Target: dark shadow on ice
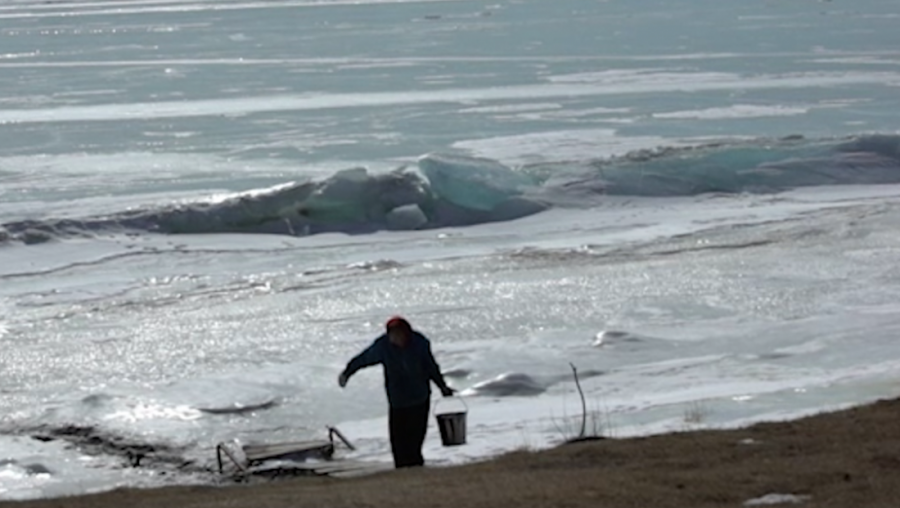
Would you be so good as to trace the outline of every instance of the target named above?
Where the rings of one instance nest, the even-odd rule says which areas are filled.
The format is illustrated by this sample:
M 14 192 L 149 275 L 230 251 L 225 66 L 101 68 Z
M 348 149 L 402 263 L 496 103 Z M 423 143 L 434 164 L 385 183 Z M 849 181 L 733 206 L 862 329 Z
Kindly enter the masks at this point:
M 150 467 L 159 471 L 205 473 L 211 470 L 198 465 L 183 456 L 185 449 L 162 443 L 152 443 L 114 433 L 96 426 L 88 425 L 41 425 L 30 429 L 21 429 L 14 433 L 30 435 L 33 439 L 45 442 L 62 441 L 89 455 L 104 455 L 121 457 L 131 467 Z
M 219 407 L 198 407 L 197 409 L 204 413 L 215 415 L 240 415 L 271 409 L 277 407 L 279 403 L 278 401 L 274 399 L 254 404 L 246 404 L 235 403 L 231 405 Z
M 470 388 L 462 392 L 462 395 L 469 396 L 491 396 L 496 397 L 519 396 L 530 396 L 540 394 L 547 390 L 547 386 L 541 383 L 534 378 L 526 374 L 518 373 L 505 373 L 491 379 L 476 384 Z
M 471 370 L 463 368 L 455 368 L 453 369 L 449 369 L 442 372 L 443 376 L 447 378 L 456 379 L 463 379 L 468 377 L 472 374 Z

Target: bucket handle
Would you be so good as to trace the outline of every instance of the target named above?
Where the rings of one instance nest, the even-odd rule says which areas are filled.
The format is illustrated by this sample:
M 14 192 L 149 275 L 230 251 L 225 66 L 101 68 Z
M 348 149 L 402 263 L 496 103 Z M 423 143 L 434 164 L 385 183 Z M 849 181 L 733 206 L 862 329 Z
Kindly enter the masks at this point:
M 465 402 L 463 397 L 455 395 L 451 397 L 446 397 L 439 399 L 434 403 L 433 409 L 433 413 L 436 417 L 438 415 L 437 410 L 440 403 L 444 400 L 451 398 L 460 402 L 461 402 L 467 413 L 468 411 L 468 406 Z

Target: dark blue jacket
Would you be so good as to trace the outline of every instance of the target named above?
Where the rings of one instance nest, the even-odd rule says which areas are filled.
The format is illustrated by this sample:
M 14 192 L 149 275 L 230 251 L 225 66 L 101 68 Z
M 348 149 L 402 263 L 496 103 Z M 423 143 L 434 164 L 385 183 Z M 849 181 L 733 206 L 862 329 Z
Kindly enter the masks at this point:
M 386 391 L 389 404 L 392 408 L 406 408 L 430 402 L 431 392 L 430 381 L 434 381 L 437 386 L 443 389 L 446 384 L 432 353 L 429 340 L 423 335 L 414 331 L 407 346 L 403 348 L 393 345 L 385 334 L 379 337 L 365 350 L 349 362 L 345 371 L 348 378 L 360 369 L 379 364 L 383 364 Z

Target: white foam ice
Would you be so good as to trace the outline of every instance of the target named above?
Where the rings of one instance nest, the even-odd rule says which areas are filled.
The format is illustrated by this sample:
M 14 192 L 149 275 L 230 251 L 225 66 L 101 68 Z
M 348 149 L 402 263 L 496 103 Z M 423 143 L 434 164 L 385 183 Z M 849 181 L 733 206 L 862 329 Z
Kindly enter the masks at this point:
M 54 4 L 26 3 L 10 6 L 0 12 L 0 19 L 17 19 L 118 15 L 138 15 L 152 13 L 173 13 L 265 9 L 286 9 L 293 8 L 367 4 L 393 4 L 435 2 L 453 2 L 457 0 L 329 0 L 325 3 L 321 0 L 243 1 L 224 3 L 213 1 L 179 0 L 144 0 L 133 2 L 77 2 Z
M 561 109 L 562 105 L 555 103 L 526 102 L 526 103 L 509 104 L 464 108 L 457 111 L 460 113 L 486 113 L 490 114 L 505 113 L 513 113 L 539 111 L 545 111 Z
M 586 119 L 602 119 L 603 122 L 610 123 L 625 123 L 638 121 L 639 117 L 629 117 L 611 116 L 614 115 L 624 115 L 632 112 L 632 109 L 627 107 L 614 108 L 608 107 L 588 107 L 586 108 L 573 109 L 569 108 L 558 110 L 545 110 L 534 112 L 529 112 L 519 113 L 516 118 L 527 120 L 557 120 L 583 122 L 590 121 Z
M 639 86 L 645 86 L 649 83 L 672 82 L 676 84 L 687 84 L 701 82 L 710 83 L 734 81 L 738 77 L 732 73 L 712 72 L 697 73 L 693 72 L 678 72 L 665 68 L 640 68 L 638 69 L 617 69 L 589 72 L 554 75 L 548 76 L 547 80 L 553 83 L 570 83 L 620 85 L 639 84 Z
M 697 144 L 689 140 L 680 141 L 653 136 L 621 136 L 613 129 L 601 129 L 594 128 L 557 130 L 509 136 L 500 136 L 458 141 L 452 146 L 477 156 L 495 159 L 511 165 L 519 165 L 555 161 L 580 161 L 598 159 L 624 155 L 634 151 L 653 148 L 663 145 L 673 146 Z
M 802 115 L 809 112 L 810 107 L 782 105 L 767 106 L 757 105 L 738 104 L 728 107 L 689 111 L 679 111 L 654 113 L 652 117 L 663 119 L 723 119 L 773 117 Z
M 812 61 L 816 63 L 828 63 L 845 65 L 850 64 L 858 65 L 859 64 L 865 65 L 890 66 L 895 66 L 900 65 L 900 60 L 886 56 L 881 56 L 866 55 L 862 56 L 849 56 L 822 58 L 813 59 Z

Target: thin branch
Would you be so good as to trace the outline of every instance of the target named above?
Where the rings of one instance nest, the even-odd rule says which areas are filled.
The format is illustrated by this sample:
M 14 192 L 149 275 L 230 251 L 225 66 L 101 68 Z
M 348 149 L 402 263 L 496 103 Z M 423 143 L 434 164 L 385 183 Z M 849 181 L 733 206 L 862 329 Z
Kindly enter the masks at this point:
M 581 399 L 582 407 L 582 416 L 581 431 L 578 438 L 586 438 L 586 429 L 587 409 L 585 397 L 579 381 L 577 370 L 576 366 L 570 362 L 571 369 L 572 369 L 575 382 L 577 388 Z

